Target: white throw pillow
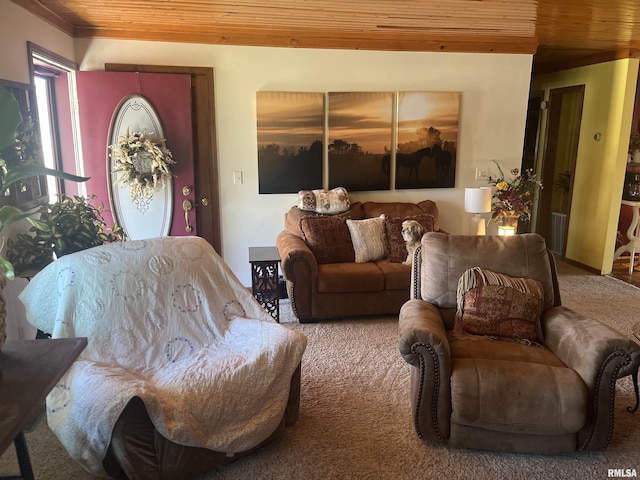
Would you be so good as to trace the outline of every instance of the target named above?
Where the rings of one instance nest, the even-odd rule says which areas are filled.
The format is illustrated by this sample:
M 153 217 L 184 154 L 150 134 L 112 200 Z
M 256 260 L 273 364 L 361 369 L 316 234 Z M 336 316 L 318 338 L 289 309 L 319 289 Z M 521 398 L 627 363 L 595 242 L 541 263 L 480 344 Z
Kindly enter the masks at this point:
M 377 260 L 386 257 L 386 248 L 384 230 L 384 220 L 385 216 L 381 215 L 380 217 L 360 220 L 356 220 L 346 219 L 355 253 L 355 263 L 362 263 Z

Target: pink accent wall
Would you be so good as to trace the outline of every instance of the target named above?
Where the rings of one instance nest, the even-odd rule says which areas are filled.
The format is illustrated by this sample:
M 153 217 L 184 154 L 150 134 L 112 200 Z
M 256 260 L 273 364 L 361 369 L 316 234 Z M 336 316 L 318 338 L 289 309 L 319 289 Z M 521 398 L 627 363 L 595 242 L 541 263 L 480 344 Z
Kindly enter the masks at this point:
M 97 195 L 107 211 L 104 215 L 105 220 L 111 224 L 113 220 L 107 182 L 109 129 L 115 111 L 122 99 L 130 94 L 140 94 L 147 98 L 155 108 L 162 123 L 168 147 L 177 163 L 174 168 L 174 203 L 173 220 L 170 234 L 178 236 L 195 235 L 195 209 L 190 212 L 190 223 L 193 229 L 191 233 L 185 232 L 186 224 L 182 204 L 184 199 L 188 198 L 195 204 L 194 193 L 188 197 L 182 196 L 182 187 L 186 185 L 193 187 L 194 170 L 193 165 L 193 147 L 191 105 L 191 80 L 188 75 L 90 71 L 92 72 L 77 72 L 77 80 L 80 126 L 85 174 L 91 178 L 87 183 L 87 193 Z

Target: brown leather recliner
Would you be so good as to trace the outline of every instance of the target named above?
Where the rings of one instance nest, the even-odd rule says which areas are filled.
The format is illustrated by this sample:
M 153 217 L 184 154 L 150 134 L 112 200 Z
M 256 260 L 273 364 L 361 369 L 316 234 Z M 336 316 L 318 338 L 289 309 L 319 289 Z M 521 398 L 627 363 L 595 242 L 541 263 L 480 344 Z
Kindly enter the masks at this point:
M 554 259 L 547 249 L 543 238 L 535 234 L 518 235 L 513 237 L 444 235 L 439 233 L 426 233 L 414 258 L 411 299 L 401 308 L 399 320 L 400 352 L 411 367 L 411 391 L 413 423 L 418 434 L 424 441 L 445 443 L 451 446 L 489 450 L 554 454 L 586 450 L 605 450 L 613 433 L 615 388 L 616 380 L 628 375 L 637 376 L 640 360 L 640 347 L 628 338 L 594 319 L 587 318 L 561 305 Z M 544 289 L 544 307 L 541 321 L 544 344 L 542 348 L 511 341 L 483 338 L 470 341 L 452 335 L 455 318 L 458 280 L 465 270 L 476 266 L 514 277 L 532 278 L 541 282 Z

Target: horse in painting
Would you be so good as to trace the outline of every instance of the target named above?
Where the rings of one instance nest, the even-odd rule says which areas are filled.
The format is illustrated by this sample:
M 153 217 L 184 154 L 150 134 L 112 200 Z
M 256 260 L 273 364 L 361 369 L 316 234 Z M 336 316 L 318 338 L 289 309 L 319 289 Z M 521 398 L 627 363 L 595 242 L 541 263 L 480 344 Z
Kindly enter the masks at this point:
M 431 147 L 424 150 L 428 150 L 427 156 L 431 158 L 434 161 L 436 169 L 436 175 L 439 183 L 445 182 L 448 176 L 452 161 L 452 157 L 451 152 L 444 150 L 441 146 L 437 144 Z
M 427 147 L 408 154 L 400 152 L 396 153 L 396 174 L 400 169 L 401 167 L 408 169 L 408 181 L 411 182 L 412 177 L 415 177 L 415 184 L 419 183 L 419 166 L 425 156 L 431 156 L 431 149 Z M 382 169 L 385 174 L 389 174 L 390 168 L 390 154 L 387 154 L 382 157 L 382 164 L 381 162 Z

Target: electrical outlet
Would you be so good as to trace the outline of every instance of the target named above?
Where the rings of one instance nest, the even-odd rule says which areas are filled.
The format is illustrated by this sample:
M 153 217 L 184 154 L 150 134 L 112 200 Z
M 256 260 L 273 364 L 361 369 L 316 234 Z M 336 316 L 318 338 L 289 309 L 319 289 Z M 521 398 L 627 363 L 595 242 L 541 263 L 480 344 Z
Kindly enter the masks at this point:
M 236 184 L 243 184 L 243 172 L 241 171 L 234 171 L 233 174 L 233 183 Z

